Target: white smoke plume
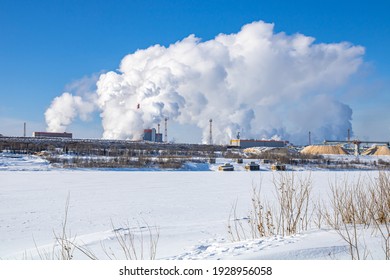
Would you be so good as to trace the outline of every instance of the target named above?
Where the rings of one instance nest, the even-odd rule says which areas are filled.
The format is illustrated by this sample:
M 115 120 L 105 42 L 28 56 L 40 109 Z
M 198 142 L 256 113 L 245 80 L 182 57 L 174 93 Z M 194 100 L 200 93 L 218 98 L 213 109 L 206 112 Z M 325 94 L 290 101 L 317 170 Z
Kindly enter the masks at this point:
M 52 102 L 50 107 L 46 110 L 45 115 L 46 121 L 48 126 L 47 130 L 50 132 L 62 132 L 66 131 L 67 126 L 71 124 L 76 116 L 79 116 L 83 120 L 88 120 L 89 116 L 94 110 L 94 106 L 92 103 L 84 101 L 81 96 L 74 96 L 70 93 L 66 92 L 60 96 L 55 98 Z
M 49 130 L 54 131 L 65 128 L 78 115 L 82 117 L 96 108 L 101 112 L 102 124 L 104 130 L 103 138 L 118 139 L 140 139 L 143 129 L 157 125 L 166 117 L 175 122 L 195 125 L 203 129 L 203 141 L 207 143 L 209 127 L 209 119 L 213 119 L 213 138 L 216 143 L 227 143 L 239 130 L 244 138 L 280 138 L 296 142 L 307 143 L 307 135 L 310 130 L 313 136 L 320 140 L 327 138 L 345 138 L 347 130 L 351 128 L 352 111 L 349 106 L 338 101 L 336 91 L 348 82 L 348 78 L 357 71 L 363 60 L 364 48 L 347 43 L 315 44 L 313 38 L 301 34 L 287 35 L 283 33 L 274 33 L 273 25 L 261 21 L 246 25 L 236 34 L 220 34 L 215 39 L 204 42 L 192 35 L 167 47 L 156 45 L 125 56 L 117 72 L 111 71 L 101 75 L 96 84 L 97 88 L 94 97 L 87 100 L 79 95 L 73 96 L 67 93 L 55 99 L 45 114 Z
M 71 124 L 76 117 L 80 117 L 80 119 L 86 121 L 90 119 L 90 114 L 97 109 L 96 102 L 96 83 L 98 79 L 97 73 L 88 77 L 84 77 L 67 85 L 65 89 L 69 90 L 53 100 L 50 106 L 45 113 L 45 117 L 47 125 L 47 131 L 52 132 L 62 132 L 66 131 L 67 126 Z M 75 92 L 73 94 L 68 91 Z

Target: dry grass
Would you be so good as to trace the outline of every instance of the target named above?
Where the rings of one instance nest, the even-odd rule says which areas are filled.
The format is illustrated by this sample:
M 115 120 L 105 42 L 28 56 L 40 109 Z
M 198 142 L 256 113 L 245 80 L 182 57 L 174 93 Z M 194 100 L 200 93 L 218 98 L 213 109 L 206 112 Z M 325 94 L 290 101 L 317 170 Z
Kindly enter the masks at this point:
M 135 227 L 131 227 L 130 223 L 128 222 L 121 227 L 117 227 L 112 223 L 113 232 L 114 232 L 116 241 L 119 246 L 120 250 L 114 251 L 111 247 L 107 248 L 105 244 L 101 242 L 101 246 L 105 254 L 109 259 L 120 260 L 124 259 L 129 260 L 146 260 L 144 259 L 154 260 L 156 256 L 158 240 L 159 238 L 159 230 L 157 227 L 153 227 L 149 226 L 146 222 L 142 226 L 139 222 Z M 146 248 L 149 248 L 148 252 L 146 252 Z M 119 251 L 122 254 L 118 254 Z
M 383 253 L 386 260 L 390 260 L 390 172 L 380 171 L 377 177 L 366 180 L 359 178 L 352 183 L 347 179 L 329 182 L 330 198 L 327 203 L 319 201 L 315 202 L 311 199 L 312 181 L 310 176 L 300 178 L 292 173 L 278 173 L 273 182 L 275 188 L 276 204 L 271 204 L 261 193 L 261 188 L 252 188 L 251 207 L 247 218 L 237 218 L 237 202 L 235 203 L 229 216 L 228 227 L 228 233 L 231 241 L 238 241 L 250 238 L 258 238 L 276 235 L 288 236 L 303 232 L 314 227 L 320 228 L 327 227 L 336 231 L 348 246 L 351 259 L 368 259 L 371 253 L 364 240 L 364 235 L 368 230 L 374 235 L 379 236 L 382 242 Z
M 327 207 L 324 206 L 321 211 L 327 224 L 337 232 L 348 244 L 350 253 L 352 259 L 366 259 L 369 255 L 369 251 L 365 244 L 364 239 L 361 233 L 366 229 L 371 228 L 374 232 L 372 233 L 379 233 L 381 237 L 385 259 L 390 259 L 390 179 L 389 173 L 383 172 L 379 172 L 378 177 L 367 182 L 360 179 L 353 183 L 347 181 L 331 183 L 331 204 Z
M 311 175 L 304 177 L 295 175 L 292 173 L 280 173 L 278 177 L 274 178 L 274 184 L 279 208 L 277 222 L 277 233 L 283 235 L 291 235 L 302 231 L 307 230 L 309 222 L 309 202 L 312 185 Z
M 383 249 L 386 259 L 389 260 L 390 258 L 390 174 L 387 172 L 380 172 L 378 179 L 373 182 L 373 187 L 371 187 L 369 191 L 370 197 L 368 201 L 370 204 L 367 205 L 370 214 L 376 231 L 379 232 L 383 242 Z
M 152 260 L 156 258 L 157 246 L 159 238 L 159 231 L 158 227 L 151 227 L 145 222 L 141 225 L 138 221 L 136 227 L 131 227 L 129 222 L 126 223 L 124 227 L 115 227 L 111 221 L 112 229 L 114 236 L 115 246 L 120 249 L 117 251 L 113 251 L 111 247 L 108 247 L 101 241 L 101 248 L 105 256 L 106 256 L 110 259 L 121 260 L 143 260 L 147 259 Z M 60 233 L 53 232 L 55 241 L 51 251 L 39 248 L 34 240 L 36 250 L 38 257 L 42 260 L 71 260 L 75 259 L 75 252 L 80 257 L 92 260 L 98 260 L 97 256 L 87 245 L 78 243 L 76 236 L 71 234 L 71 232 L 68 228 L 68 219 L 70 195 L 68 195 L 65 207 L 65 214 L 63 219 Z M 24 258 L 28 258 L 27 253 Z
M 246 240 L 248 237 L 248 233 L 246 228 L 246 224 L 247 223 L 243 222 L 249 218 L 238 218 L 237 213 L 237 201 L 236 201 L 231 208 L 228 219 L 227 228 L 228 234 L 231 240 L 233 241 L 237 241 Z
M 251 208 L 249 222 L 250 226 L 250 230 L 252 238 L 256 238 L 260 237 L 269 236 L 276 234 L 275 230 L 274 219 L 273 211 L 270 204 L 266 199 L 261 197 L 260 192 L 261 194 L 261 188 L 257 189 L 255 187 L 252 189 Z
M 276 205 L 272 203 L 261 195 L 261 188 L 252 187 L 251 208 L 248 216 L 247 223 L 243 223 L 242 219 L 238 219 L 236 211 L 237 203 L 232 208 L 228 222 L 228 232 L 231 240 L 236 241 L 244 239 L 248 236 L 255 238 L 277 235 L 285 236 L 295 234 L 307 229 L 309 224 L 309 201 L 311 189 L 311 180 L 310 176 L 306 177 L 298 177 L 292 173 L 281 172 L 277 174 L 273 181 L 275 189 L 275 195 L 277 199 Z
M 68 229 L 68 215 L 69 211 L 70 193 L 68 195 L 65 206 L 65 214 L 62 222 L 61 229 L 60 233 L 53 232 L 55 241 L 51 251 L 39 248 L 34 240 L 36 250 L 38 257 L 42 260 L 70 260 L 74 259 L 74 255 L 77 250 L 90 259 L 97 259 L 95 255 L 89 250 L 87 246 L 83 245 L 78 245 L 76 241 L 76 236 L 72 236 L 71 232 Z
M 340 182 L 331 183 L 330 187 L 332 198 L 331 196 L 329 209 L 325 207 L 321 212 L 323 211 L 326 224 L 335 230 L 349 246 L 349 252 L 352 259 L 367 259 L 367 253 L 362 253 L 361 248 L 365 248 L 365 244 L 360 243 L 360 225 L 369 224 L 369 216 L 367 215 L 367 211 L 365 203 L 366 195 L 361 180 L 358 180 L 356 184 L 351 185 L 346 181 L 342 182 L 342 186 L 340 186 Z

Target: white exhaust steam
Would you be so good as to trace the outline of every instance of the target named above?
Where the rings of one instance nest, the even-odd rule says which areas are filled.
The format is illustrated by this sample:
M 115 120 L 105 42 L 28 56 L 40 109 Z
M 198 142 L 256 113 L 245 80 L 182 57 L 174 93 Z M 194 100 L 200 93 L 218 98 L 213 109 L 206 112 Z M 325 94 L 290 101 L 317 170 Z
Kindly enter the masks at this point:
M 298 34 L 273 33 L 273 25 L 260 21 L 243 26 L 240 32 L 228 35 L 220 34 L 215 39 L 204 42 L 192 35 L 167 47 L 156 45 L 125 56 L 122 61 L 118 72 L 111 71 L 100 76 L 96 84 L 96 91 L 88 95 L 65 93 L 59 97 L 55 98 L 45 114 L 49 131 L 62 131 L 78 116 L 84 119 L 93 111 L 99 110 L 104 131 L 103 138 L 116 139 L 140 139 L 143 129 L 161 123 L 165 117 L 182 124 L 193 124 L 203 129 L 203 141 L 207 144 L 208 137 L 209 119 L 213 119 L 213 138 L 216 143 L 226 143 L 239 131 L 247 138 L 278 138 L 287 139 L 296 143 L 307 143 L 307 134 L 310 130 L 313 136 L 321 140 L 327 138 L 345 138 L 346 131 L 351 128 L 352 111 L 349 106 L 338 101 L 335 92 L 339 87 L 346 84 L 350 76 L 357 71 L 363 60 L 364 48 L 347 43 L 327 44 L 314 44 L 314 38 Z

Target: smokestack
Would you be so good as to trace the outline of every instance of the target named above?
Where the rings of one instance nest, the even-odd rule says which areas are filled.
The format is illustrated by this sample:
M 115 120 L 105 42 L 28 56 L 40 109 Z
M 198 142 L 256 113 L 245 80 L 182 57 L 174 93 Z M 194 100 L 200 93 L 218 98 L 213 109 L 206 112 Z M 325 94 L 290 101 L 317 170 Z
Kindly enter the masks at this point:
M 209 143 L 211 146 L 213 142 L 212 139 L 212 119 L 209 120 L 210 125 L 209 130 L 210 128 L 209 135 Z
M 158 125 L 158 132 L 156 133 L 160 134 L 160 122 Z
M 168 118 L 166 118 L 164 119 L 165 123 L 165 129 L 164 138 L 164 142 L 168 142 L 167 129 L 167 124 Z
M 309 145 L 311 145 L 311 131 L 309 131 Z
M 348 127 L 348 144 L 350 144 L 350 129 Z
M 24 132 L 23 136 L 26 137 L 26 122 L 24 122 Z

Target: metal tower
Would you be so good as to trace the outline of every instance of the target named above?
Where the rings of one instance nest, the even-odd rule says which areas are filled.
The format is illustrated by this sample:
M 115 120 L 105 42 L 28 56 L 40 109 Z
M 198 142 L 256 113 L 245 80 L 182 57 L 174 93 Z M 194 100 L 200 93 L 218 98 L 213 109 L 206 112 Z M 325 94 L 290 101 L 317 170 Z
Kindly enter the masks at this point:
M 210 125 L 209 140 L 209 144 L 212 145 L 213 144 L 212 137 L 212 119 L 209 120 Z
M 165 129 L 164 138 L 164 142 L 168 142 L 167 129 L 167 124 L 168 118 L 166 118 L 164 119 L 165 123 Z

